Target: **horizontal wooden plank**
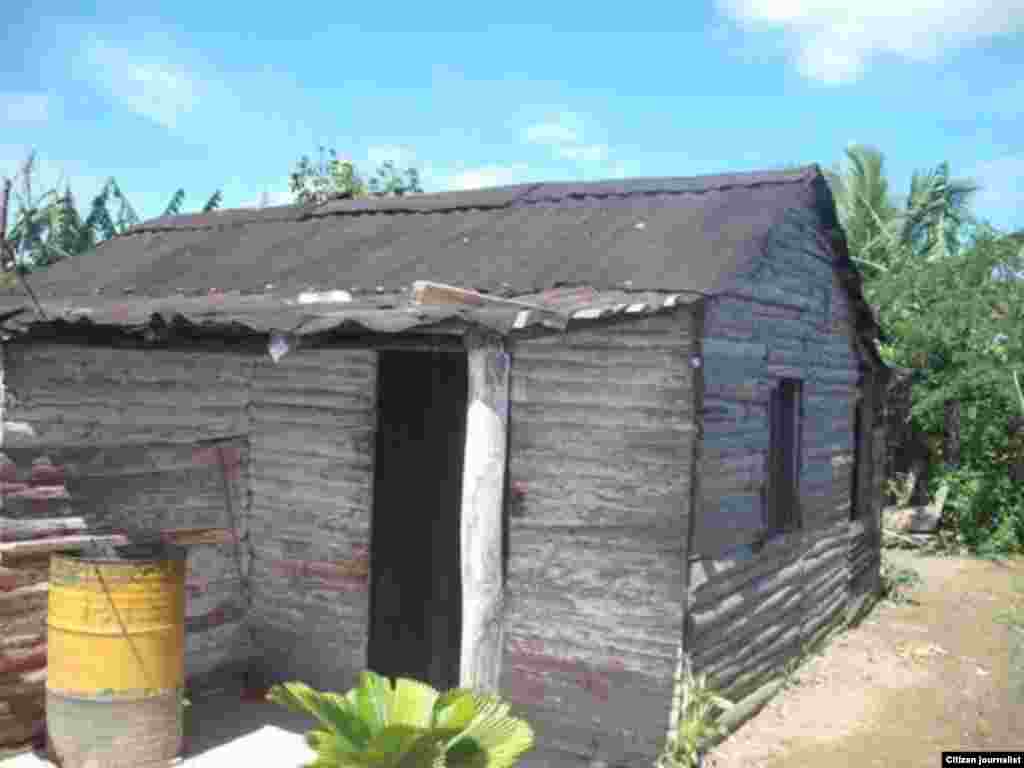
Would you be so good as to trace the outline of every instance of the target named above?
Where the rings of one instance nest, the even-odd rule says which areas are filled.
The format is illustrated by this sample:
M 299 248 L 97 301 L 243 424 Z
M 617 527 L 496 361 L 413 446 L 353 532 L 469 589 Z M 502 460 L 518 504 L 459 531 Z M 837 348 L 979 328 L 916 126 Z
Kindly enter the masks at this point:
M 659 494 L 649 492 L 637 498 L 630 498 L 629 493 L 612 491 L 608 493 L 586 487 L 567 489 L 561 497 L 555 487 L 538 488 L 535 480 L 526 489 L 524 497 L 514 496 L 509 503 L 509 513 L 516 528 L 524 526 L 547 528 L 555 527 L 611 529 L 626 528 L 643 537 L 649 529 L 654 536 L 684 536 L 689 504 L 685 483 L 666 488 Z
M 375 415 L 373 410 L 365 411 L 339 408 L 336 404 L 329 406 L 312 405 L 299 402 L 281 403 L 253 402 L 250 412 L 253 434 L 273 433 L 277 425 L 300 426 L 304 427 L 317 426 L 330 429 L 347 430 L 373 429 L 375 425 Z
M 12 541 L 51 536 L 83 531 L 87 526 L 86 520 L 81 517 L 69 517 L 47 518 L 35 520 L 22 520 L 4 517 L 0 517 L 0 542 Z
M 0 592 L 7 592 L 25 586 L 46 581 L 48 577 L 49 563 L 45 560 L 29 567 L 9 566 L 0 566 Z
M 706 558 L 693 560 L 690 565 L 690 590 L 695 600 L 701 591 L 709 595 L 721 595 L 733 590 L 764 573 L 780 568 L 782 563 L 798 560 L 803 554 L 804 533 L 797 531 L 777 535 L 766 541 L 756 557 L 749 553 L 740 555 L 727 555 L 717 558 Z
M 251 448 L 254 461 L 261 461 L 264 454 L 275 456 L 286 453 L 296 456 L 315 456 L 363 462 L 371 462 L 373 456 L 374 432 L 370 429 L 348 429 L 335 432 L 324 432 L 310 428 L 298 428 L 288 425 L 276 424 L 274 429 L 259 432 L 253 435 Z
M 81 535 L 74 535 L 16 542 L 8 542 L 0 544 L 0 562 L 14 561 L 19 558 L 54 552 L 76 550 L 92 544 L 104 544 L 127 545 L 128 539 L 122 536 Z
M 514 343 L 512 354 L 513 364 L 512 377 L 523 373 L 538 373 L 551 369 L 553 355 L 557 354 L 557 369 L 568 373 L 577 372 L 581 375 L 589 371 L 598 370 L 644 369 L 648 368 L 665 372 L 687 365 L 686 358 L 681 355 L 681 349 L 693 340 L 681 332 L 678 347 L 667 349 L 629 347 L 601 349 L 573 346 L 573 335 L 564 337 L 562 345 L 555 354 L 550 345 L 539 346 L 527 343 Z
M 47 648 L 45 639 L 30 646 L 19 648 L 0 649 L 0 677 L 15 674 L 19 674 L 43 668 L 47 662 Z
M 693 522 L 693 531 L 691 547 L 691 555 L 710 557 L 721 555 L 742 544 L 747 544 L 759 538 L 765 530 L 761 496 L 757 493 L 739 493 L 730 495 L 712 496 L 702 496 L 700 512 Z

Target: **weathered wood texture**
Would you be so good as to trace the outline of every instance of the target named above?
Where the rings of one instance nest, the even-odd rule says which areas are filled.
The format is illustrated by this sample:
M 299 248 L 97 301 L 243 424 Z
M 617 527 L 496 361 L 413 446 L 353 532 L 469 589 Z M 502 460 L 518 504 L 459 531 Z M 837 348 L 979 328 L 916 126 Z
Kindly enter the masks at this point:
M 881 540 L 881 515 L 884 502 L 887 457 L 886 453 L 888 440 L 886 428 L 876 426 L 868 437 L 871 442 L 871 470 L 865 490 L 867 497 L 857 518 L 851 525 L 849 552 L 850 592 L 851 599 L 876 591 L 880 588 Z
M 750 690 L 800 650 L 801 645 L 842 617 L 851 590 L 851 565 L 877 573 L 877 542 L 864 539 L 850 522 L 854 448 L 854 409 L 859 393 L 862 359 L 854 341 L 852 307 L 831 263 L 831 253 L 806 219 L 792 217 L 778 225 L 760 257 L 722 295 L 708 301 L 705 321 L 703 438 L 699 463 L 700 499 L 695 516 L 688 601 L 689 619 L 684 643 L 696 666 L 734 694 Z M 767 530 L 763 502 L 767 482 L 770 392 L 784 377 L 803 381 L 799 530 L 781 535 Z M 865 552 L 854 558 L 858 541 Z
M 269 360 L 219 354 L 46 345 L 8 345 L 6 420 L 7 451 L 20 466 L 45 453 L 66 476 L 70 497 L 42 494 L 25 481 L 7 495 L 3 517 L 17 519 L 25 529 L 46 527 L 46 520 L 74 513 L 91 525 L 146 531 L 175 527 L 231 526 L 239 533 L 239 543 L 189 549 L 186 667 L 190 679 L 247 659 L 258 649 L 276 675 L 302 676 L 323 687 L 344 687 L 364 664 L 368 607 L 368 557 L 376 354 L 364 351 L 293 352 L 276 364 Z
M 460 527 L 462 603 L 462 636 L 459 671 L 461 686 L 495 693 L 499 686 L 504 620 L 503 557 L 503 520 L 509 400 L 509 355 L 500 341 L 472 333 L 467 339 L 468 371 L 468 398 Z
M 12 746 L 28 739 L 37 731 L 44 717 L 44 693 L 40 685 L 24 687 L 31 679 L 45 678 L 47 659 L 47 643 L 45 623 L 49 583 L 46 556 L 11 550 L 39 543 L 38 534 L 64 530 L 64 524 L 73 518 L 50 518 L 41 526 L 21 525 L 22 521 L 3 516 L 0 520 L 0 571 L 0 748 Z M 51 495 L 68 496 L 62 477 L 49 461 L 37 461 L 28 466 L 19 467 L 4 454 L 0 454 L 0 481 L 4 485 L 0 497 L 0 514 L 8 493 L 23 495 L 28 491 L 46 490 Z M 0 400 L 0 420 L 3 416 L 2 400 Z M 17 685 L 15 691 L 10 688 L 11 682 Z
M 516 344 L 512 350 L 508 517 L 509 543 L 502 691 L 537 728 L 538 748 L 527 760 L 529 766 L 581 765 L 592 759 L 611 765 L 649 763 L 663 741 L 669 712 L 675 655 L 682 630 L 683 554 L 689 516 L 689 473 L 694 440 L 690 314 L 680 313 Z
M 320 688 L 345 689 L 353 683 L 357 672 L 365 667 L 369 612 L 369 555 L 377 358 L 374 352 L 355 350 L 299 350 L 275 363 L 268 359 L 257 362 L 251 390 L 251 547 L 252 632 L 271 676 L 288 679 L 301 678 Z
M 5 430 L 5 451 L 19 467 L 45 456 L 53 462 L 50 474 L 65 478 L 68 494 L 16 493 L 5 498 L 4 517 L 18 520 L 24 530 L 46 526 L 48 520 L 72 513 L 90 526 L 148 532 L 177 527 L 214 526 L 233 528 L 244 539 L 248 486 L 245 406 L 252 362 L 240 357 L 176 352 L 109 349 L 63 345 L 7 345 L 5 420 L 22 428 Z M 247 658 L 252 651 L 245 625 L 244 550 L 235 545 L 191 547 L 188 558 L 186 620 L 186 673 L 192 680 L 219 666 Z

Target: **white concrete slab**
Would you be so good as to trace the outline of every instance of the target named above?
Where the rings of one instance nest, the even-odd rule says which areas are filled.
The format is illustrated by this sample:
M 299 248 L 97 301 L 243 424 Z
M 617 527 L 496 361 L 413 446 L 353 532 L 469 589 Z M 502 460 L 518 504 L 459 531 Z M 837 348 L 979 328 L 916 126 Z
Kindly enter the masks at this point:
M 297 767 L 312 761 L 316 754 L 306 745 L 303 736 L 272 725 L 265 725 L 260 729 L 202 753 L 186 758 L 182 764 L 183 768 L 231 768 L 235 766 L 256 765 L 271 765 L 285 767 Z
M 15 756 L 0 760 L 0 765 L 4 768 L 53 768 L 53 764 L 48 761 L 41 759 L 31 752 L 27 752 Z
M 282 768 L 296 768 L 314 760 L 315 754 L 304 742 L 303 736 L 272 725 L 265 725 L 257 730 L 199 754 L 192 755 L 174 764 L 181 768 L 233 768 L 237 766 L 270 765 Z M 2 768 L 53 768 L 53 764 L 30 752 L 0 761 Z

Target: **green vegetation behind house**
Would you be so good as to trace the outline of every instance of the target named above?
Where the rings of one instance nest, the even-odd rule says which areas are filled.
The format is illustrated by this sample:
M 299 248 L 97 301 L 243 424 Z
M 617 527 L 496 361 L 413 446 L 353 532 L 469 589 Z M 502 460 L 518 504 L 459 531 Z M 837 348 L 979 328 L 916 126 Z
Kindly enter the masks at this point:
M 948 483 L 950 490 L 945 515 L 964 546 L 980 554 L 1003 554 L 1024 549 L 1024 250 L 1020 233 L 1002 234 L 973 216 L 969 203 L 977 188 L 971 181 L 952 179 L 947 163 L 914 175 L 905 202 L 897 203 L 890 192 L 882 154 L 874 148 L 860 146 L 847 149 L 845 166 L 828 175 L 852 255 L 864 275 L 865 292 L 889 338 L 880 350 L 888 363 L 911 371 L 913 405 L 911 418 L 928 439 L 932 465 L 931 492 Z

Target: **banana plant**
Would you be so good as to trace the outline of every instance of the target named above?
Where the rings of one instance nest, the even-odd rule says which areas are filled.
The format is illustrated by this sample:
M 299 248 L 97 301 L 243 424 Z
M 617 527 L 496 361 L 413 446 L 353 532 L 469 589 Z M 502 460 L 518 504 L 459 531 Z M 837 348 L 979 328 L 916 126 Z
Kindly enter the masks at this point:
M 318 757 L 304 768 L 512 768 L 521 755 L 533 747 L 533 731 L 525 721 L 508 716 L 509 708 L 499 697 L 459 688 L 442 693 L 423 683 L 409 678 L 397 678 L 394 682 L 371 671 L 364 671 L 359 677 L 359 685 L 343 695 L 317 691 L 300 682 L 284 683 L 271 688 L 266 698 L 288 709 L 314 718 L 321 726 L 306 733 L 306 741 Z

